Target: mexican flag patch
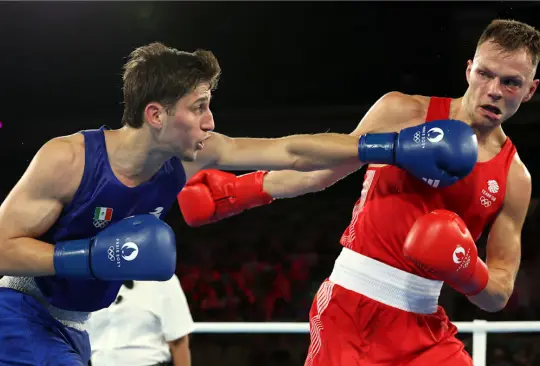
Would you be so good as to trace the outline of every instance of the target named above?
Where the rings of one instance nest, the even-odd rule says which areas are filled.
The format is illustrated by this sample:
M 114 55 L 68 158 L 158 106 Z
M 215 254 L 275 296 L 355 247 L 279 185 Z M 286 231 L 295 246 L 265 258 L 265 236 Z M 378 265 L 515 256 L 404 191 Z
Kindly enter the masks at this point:
M 95 227 L 102 228 L 106 226 L 110 222 L 112 218 L 113 210 L 112 208 L 102 207 L 96 207 L 95 210 L 94 214 L 93 223 Z

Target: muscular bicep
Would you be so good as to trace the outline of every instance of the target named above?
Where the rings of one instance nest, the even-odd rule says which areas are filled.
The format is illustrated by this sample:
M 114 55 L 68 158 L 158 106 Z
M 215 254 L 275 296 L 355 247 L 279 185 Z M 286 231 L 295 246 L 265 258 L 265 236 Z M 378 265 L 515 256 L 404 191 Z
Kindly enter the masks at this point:
M 512 287 L 519 268 L 521 256 L 521 234 L 530 201 L 531 191 L 531 183 L 530 176 L 523 164 L 519 162 L 514 162 L 510 168 L 505 201 L 502 209 L 492 226 L 488 238 L 486 263 L 491 271 L 498 271 Z
M 63 206 L 60 200 L 54 197 L 48 196 L 41 191 L 41 189 L 36 189 L 32 183 L 28 182 L 19 182 L 6 199 L 0 208 L 0 229 L 3 233 L 1 235 L 6 238 L 29 237 L 38 237 L 47 231 L 54 223 L 62 211 Z
M 501 212 L 493 224 L 489 234 L 487 249 L 486 263 L 490 269 L 504 271 L 513 282 L 519 268 L 521 253 L 521 226 L 507 213 Z
M 54 140 L 44 145 L 36 155 L 25 172 L 0 207 L 0 236 L 4 239 L 12 239 L 22 237 L 36 238 L 45 233 L 55 222 L 62 211 L 65 201 L 69 197 L 74 185 L 75 179 L 73 166 L 75 162 L 72 149 L 66 142 Z

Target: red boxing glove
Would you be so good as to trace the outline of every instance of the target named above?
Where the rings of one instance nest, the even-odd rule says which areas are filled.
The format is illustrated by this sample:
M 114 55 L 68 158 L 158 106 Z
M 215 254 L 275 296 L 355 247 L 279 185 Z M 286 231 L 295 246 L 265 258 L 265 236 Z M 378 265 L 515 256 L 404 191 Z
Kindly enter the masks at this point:
M 274 199 L 263 190 L 263 179 L 267 172 L 259 171 L 239 176 L 213 169 L 207 169 L 199 172 L 192 177 L 177 197 L 181 211 L 187 224 L 194 227 L 219 221 L 225 218 L 238 214 L 247 209 L 271 203 Z
M 468 296 L 476 295 L 486 287 L 488 280 L 488 270 L 486 265 L 478 256 L 476 245 L 466 225 L 458 215 L 446 210 L 436 210 L 416 220 L 405 241 L 403 251 L 404 255 L 420 266 L 429 271 L 440 280 L 444 281 L 458 291 Z

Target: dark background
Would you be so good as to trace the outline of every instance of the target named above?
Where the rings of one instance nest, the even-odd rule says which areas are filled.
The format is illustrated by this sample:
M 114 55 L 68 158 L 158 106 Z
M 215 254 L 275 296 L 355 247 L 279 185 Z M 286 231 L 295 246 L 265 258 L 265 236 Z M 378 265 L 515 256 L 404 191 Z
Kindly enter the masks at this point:
M 514 18 L 540 28 L 540 4 L 536 2 L 209 2 L 42 2 L 0 2 L 0 159 L 1 169 L 0 200 L 10 191 L 39 147 L 51 137 L 102 126 L 119 127 L 122 113 L 121 68 L 132 48 L 157 40 L 187 52 L 200 48 L 211 49 L 219 59 L 224 72 L 212 103 L 218 132 L 234 136 L 270 137 L 298 133 L 351 132 L 368 108 L 383 94 L 393 90 L 416 94 L 458 97 L 466 90 L 465 69 L 482 29 L 495 17 Z M 167 218 L 179 237 L 179 273 L 196 321 L 307 321 L 308 308 L 319 283 L 328 275 L 339 248 L 338 239 L 348 224 L 353 204 L 361 192 L 362 171 L 316 195 L 281 201 L 211 226 L 198 229 L 187 228 L 176 206 Z M 538 260 L 537 245 L 538 149 L 540 98 L 535 97 L 504 125 L 533 177 L 533 201 L 524 232 L 522 269 L 511 304 L 500 314 L 486 314 L 469 305 L 466 299 L 445 288 L 441 301 L 454 321 L 478 318 L 494 320 L 538 319 Z M 220 364 L 301 365 L 307 348 L 307 335 L 215 336 L 194 335 L 192 341 L 194 365 Z M 536 335 L 507 335 L 503 344 L 496 335 L 489 335 L 489 365 L 534 365 L 538 341 Z M 469 347 L 470 337 L 462 336 Z

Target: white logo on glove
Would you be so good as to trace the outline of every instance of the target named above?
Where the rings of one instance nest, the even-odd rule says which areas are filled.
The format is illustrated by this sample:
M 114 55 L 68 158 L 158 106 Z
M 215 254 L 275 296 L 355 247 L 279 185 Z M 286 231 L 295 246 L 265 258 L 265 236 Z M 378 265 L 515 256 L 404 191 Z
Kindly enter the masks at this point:
M 159 219 L 161 214 L 163 210 L 163 207 L 158 207 L 152 212 L 149 213 Z
M 465 250 L 463 247 L 459 246 L 457 246 L 457 247 L 453 253 L 453 259 L 454 263 L 459 264 L 462 262 L 465 256 Z
M 115 261 L 114 248 L 115 247 L 111 246 L 107 249 L 109 250 L 107 252 L 109 260 L 113 262 Z
M 458 264 L 458 269 L 457 267 L 456 272 L 469 266 L 471 260 L 469 252 L 471 251 L 466 251 L 462 246 L 458 245 L 457 244 L 456 248 L 453 253 L 453 259 L 454 263 Z
M 430 186 L 436 188 L 439 186 L 440 182 L 440 180 L 435 180 L 426 178 L 422 178 L 422 180 L 428 184 Z
M 127 242 L 121 247 L 122 258 L 127 261 L 132 261 L 137 257 L 138 253 L 138 247 L 135 243 L 131 242 Z
M 435 127 L 428 130 L 427 134 L 427 138 L 430 142 L 435 143 L 436 143 L 442 140 L 444 136 L 444 133 L 442 129 L 437 127 Z

